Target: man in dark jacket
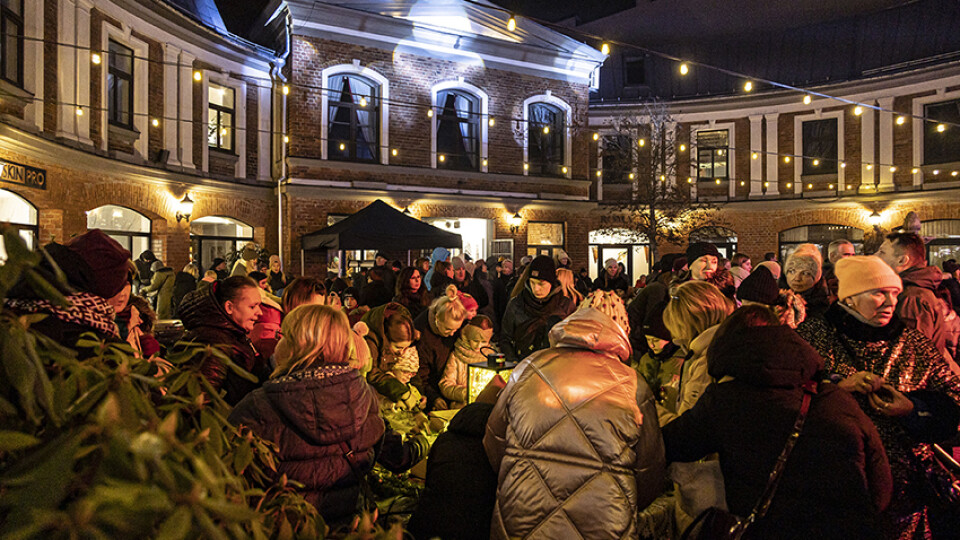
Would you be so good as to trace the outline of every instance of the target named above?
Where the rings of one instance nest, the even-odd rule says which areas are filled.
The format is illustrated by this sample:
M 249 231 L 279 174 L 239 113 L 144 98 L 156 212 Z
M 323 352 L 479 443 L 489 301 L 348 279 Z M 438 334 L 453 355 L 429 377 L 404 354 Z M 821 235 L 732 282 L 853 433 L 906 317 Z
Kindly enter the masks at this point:
M 898 297 L 896 312 L 901 321 L 909 328 L 915 328 L 932 341 L 945 358 L 952 359 L 946 347 L 946 332 L 944 316 L 939 308 L 939 302 L 934 292 L 942 281 L 942 273 L 938 268 L 927 265 L 924 242 L 920 236 L 915 233 L 893 233 L 889 235 L 875 254 L 899 275 L 903 283 L 903 290 Z
M 605 261 L 604 266 L 604 272 L 593 282 L 593 290 L 614 291 L 623 299 L 630 285 L 626 277 L 621 273 L 619 265 L 615 259 L 611 258 Z
M 360 294 L 359 305 L 371 308 L 379 307 L 390 302 L 393 298 L 393 294 L 392 290 L 388 288 L 384 277 L 387 272 L 393 273 L 389 269 L 381 266 L 371 268 L 368 273 L 369 281 L 361 290 Z
M 141 253 L 139 257 L 135 262 L 138 274 L 136 286 L 136 292 L 139 292 L 141 288 L 144 288 L 149 286 L 151 282 L 153 273 L 151 269 L 151 265 L 158 260 L 151 250 L 146 250 Z
M 179 313 L 184 326 L 187 331 L 183 340 L 220 346 L 235 364 L 255 376 L 259 381 L 253 382 L 238 375 L 228 368 L 222 360 L 211 355 L 202 359 L 201 372 L 215 388 L 226 390 L 226 402 L 234 406 L 248 393 L 259 386 L 269 375 L 268 365 L 252 344 L 248 336 L 262 313 L 260 306 L 261 298 L 257 284 L 247 276 L 233 276 L 225 280 L 213 283 L 209 287 L 189 293 L 182 301 Z

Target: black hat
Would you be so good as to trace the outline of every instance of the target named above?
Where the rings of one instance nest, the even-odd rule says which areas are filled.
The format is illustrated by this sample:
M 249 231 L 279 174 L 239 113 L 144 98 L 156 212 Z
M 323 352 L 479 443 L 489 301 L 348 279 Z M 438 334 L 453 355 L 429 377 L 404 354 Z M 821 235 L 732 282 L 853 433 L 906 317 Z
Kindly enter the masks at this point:
M 681 255 L 673 259 L 671 271 L 675 273 L 679 273 L 687 266 L 688 262 L 687 258 Z
M 719 259 L 720 255 L 716 246 L 710 243 L 702 242 L 697 242 L 689 245 L 686 251 L 686 257 L 688 264 L 691 264 L 699 258 L 706 255 L 711 255 Z
M 668 341 L 672 341 L 672 335 L 665 326 L 663 320 L 663 314 L 668 302 L 664 300 L 651 307 L 644 320 L 642 326 L 643 334 L 653 336 Z
M 341 293 L 341 299 L 346 299 L 347 297 L 351 297 L 355 299 L 359 299 L 359 294 L 358 290 L 354 287 L 346 287 Z
M 533 259 L 529 265 L 530 269 L 530 278 L 537 279 L 550 282 L 552 284 L 556 282 L 556 267 L 552 258 L 544 255 L 540 255 Z
M 737 291 L 737 297 L 742 301 L 748 301 L 755 302 L 767 305 L 772 305 L 776 304 L 779 298 L 779 288 L 776 280 L 770 270 L 763 266 L 758 266 L 755 270 L 742 281 Z

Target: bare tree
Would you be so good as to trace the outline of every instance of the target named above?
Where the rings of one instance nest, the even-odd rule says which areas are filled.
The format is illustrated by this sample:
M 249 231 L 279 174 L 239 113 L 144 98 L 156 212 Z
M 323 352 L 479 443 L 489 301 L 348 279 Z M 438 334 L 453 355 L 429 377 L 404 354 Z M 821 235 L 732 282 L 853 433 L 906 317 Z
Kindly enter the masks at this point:
M 643 103 L 641 112 L 634 116 L 620 116 L 613 120 L 603 140 L 603 165 L 604 183 L 611 181 L 630 184 L 629 196 L 611 202 L 601 225 L 609 232 L 616 228 L 625 228 L 646 238 L 651 247 L 651 260 L 658 260 L 658 243 L 682 245 L 691 231 L 703 226 L 719 224 L 714 204 L 695 200 L 687 183 L 678 179 L 676 141 L 673 131 L 674 122 L 666 105 L 658 100 Z

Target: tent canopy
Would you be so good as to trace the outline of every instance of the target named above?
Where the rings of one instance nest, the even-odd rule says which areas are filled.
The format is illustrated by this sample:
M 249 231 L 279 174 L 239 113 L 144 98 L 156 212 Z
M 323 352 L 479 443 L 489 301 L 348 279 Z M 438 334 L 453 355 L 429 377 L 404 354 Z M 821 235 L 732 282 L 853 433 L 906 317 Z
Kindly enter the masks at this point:
M 437 247 L 462 248 L 461 235 L 445 231 L 400 212 L 386 203 L 378 199 L 363 209 L 335 224 L 301 236 L 301 246 L 303 250 L 385 250 L 394 251 L 420 249 L 431 249 Z

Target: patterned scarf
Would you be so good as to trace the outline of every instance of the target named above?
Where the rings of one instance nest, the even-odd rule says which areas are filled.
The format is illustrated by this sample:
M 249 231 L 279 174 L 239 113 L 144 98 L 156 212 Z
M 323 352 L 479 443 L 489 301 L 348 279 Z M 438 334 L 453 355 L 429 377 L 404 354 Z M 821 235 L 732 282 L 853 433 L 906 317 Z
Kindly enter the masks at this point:
M 347 364 L 325 364 L 317 367 L 300 370 L 271 380 L 270 383 L 283 383 L 296 382 L 306 380 L 319 380 L 355 371 L 356 369 Z
M 120 338 L 119 329 L 115 321 L 116 314 L 113 308 L 102 297 L 86 292 L 82 292 L 65 297 L 71 306 L 65 309 L 46 300 L 40 299 L 6 299 L 5 306 L 21 314 L 34 313 L 40 313 L 49 315 L 63 322 L 87 327 L 101 334 L 116 338 Z

